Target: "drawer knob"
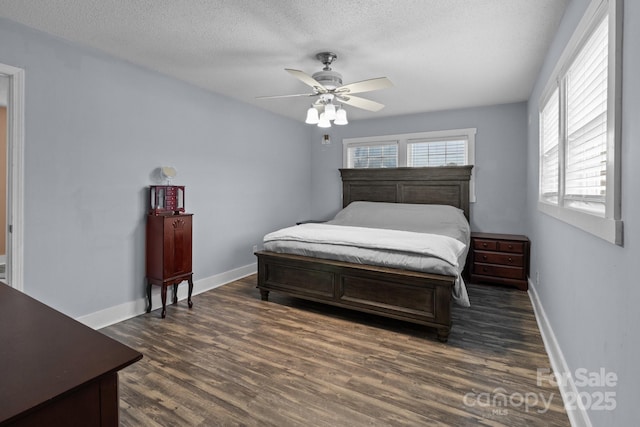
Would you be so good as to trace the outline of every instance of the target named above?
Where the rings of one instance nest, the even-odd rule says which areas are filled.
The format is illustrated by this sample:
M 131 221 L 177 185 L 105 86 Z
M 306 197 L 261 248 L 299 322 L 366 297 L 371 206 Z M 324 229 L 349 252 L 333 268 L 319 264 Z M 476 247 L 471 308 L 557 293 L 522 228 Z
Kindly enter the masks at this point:
M 484 259 L 482 260 L 486 260 L 489 258 L 485 255 L 484 254 L 482 258 Z
M 508 260 L 509 263 L 512 263 L 513 261 L 511 257 L 509 257 Z
M 488 244 L 487 243 L 483 243 L 483 247 L 486 247 L 484 248 L 488 247 Z
M 488 271 L 487 267 L 483 267 L 483 272 L 487 272 Z
M 509 244 L 508 247 L 509 249 L 513 249 L 513 245 Z

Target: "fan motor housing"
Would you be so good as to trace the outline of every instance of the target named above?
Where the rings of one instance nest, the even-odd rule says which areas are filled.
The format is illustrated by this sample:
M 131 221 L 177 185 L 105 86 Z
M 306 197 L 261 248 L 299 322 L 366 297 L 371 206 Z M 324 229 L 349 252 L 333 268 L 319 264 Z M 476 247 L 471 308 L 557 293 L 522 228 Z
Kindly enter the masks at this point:
M 335 89 L 338 87 L 342 86 L 342 75 L 336 71 L 330 70 L 323 70 L 313 74 L 312 77 L 318 82 L 328 89 Z

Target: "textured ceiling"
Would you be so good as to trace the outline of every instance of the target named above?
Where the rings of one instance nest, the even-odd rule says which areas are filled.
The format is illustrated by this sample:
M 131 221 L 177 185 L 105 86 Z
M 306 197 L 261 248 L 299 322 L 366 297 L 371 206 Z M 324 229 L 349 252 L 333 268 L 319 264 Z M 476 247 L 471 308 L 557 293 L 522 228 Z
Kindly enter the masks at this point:
M 302 120 L 310 98 L 256 100 L 256 96 L 303 93 L 309 88 L 285 72 L 283 68 L 294 68 L 312 74 L 323 67 L 314 57 L 317 52 L 329 50 L 338 54 L 332 69 L 342 73 L 344 84 L 386 75 L 395 84 L 392 88 L 360 95 L 387 105 L 383 110 L 373 113 L 348 107 L 349 120 L 522 101 L 528 98 L 550 41 L 569 0 L 194 0 L 0 0 L 0 16 L 80 44 L 90 46 L 126 60 L 276 113 Z

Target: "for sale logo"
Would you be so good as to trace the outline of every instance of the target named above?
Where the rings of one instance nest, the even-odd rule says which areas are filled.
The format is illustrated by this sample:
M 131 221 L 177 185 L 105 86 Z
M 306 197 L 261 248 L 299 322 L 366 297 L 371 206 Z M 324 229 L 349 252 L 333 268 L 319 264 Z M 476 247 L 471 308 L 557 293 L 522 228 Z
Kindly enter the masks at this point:
M 546 386 L 559 387 L 565 390 L 572 387 L 567 387 L 572 381 L 578 392 L 567 391 L 564 395 L 564 402 L 566 410 L 614 410 L 617 406 L 615 389 L 618 379 L 617 374 L 601 368 L 597 371 L 590 371 L 584 368 L 577 369 L 574 374 L 568 373 L 557 375 L 547 368 L 537 368 L 537 387 Z M 537 391 L 511 392 L 499 386 L 490 392 L 468 392 L 463 397 L 463 402 L 465 406 L 491 409 L 493 415 L 508 415 L 510 408 L 517 408 L 526 412 L 547 413 L 556 394 L 555 392 L 547 393 Z
M 604 368 L 600 368 L 598 371 L 590 371 L 584 368 L 576 369 L 573 375 L 569 372 L 558 374 L 553 373 L 547 368 L 537 368 L 537 386 L 548 384 L 562 388 L 566 388 L 572 380 L 576 388 L 581 390 L 576 392 L 570 391 L 566 392 L 564 396 L 565 409 L 570 410 L 580 409 L 583 410 L 613 410 L 617 407 L 615 387 L 618 381 L 617 373 L 608 371 Z

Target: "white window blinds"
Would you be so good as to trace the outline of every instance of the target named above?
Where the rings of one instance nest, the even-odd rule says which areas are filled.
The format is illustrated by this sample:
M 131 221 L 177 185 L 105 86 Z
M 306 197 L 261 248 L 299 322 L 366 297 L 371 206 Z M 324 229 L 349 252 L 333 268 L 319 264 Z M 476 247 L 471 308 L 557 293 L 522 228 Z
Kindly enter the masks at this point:
M 566 158 L 565 199 L 567 204 L 576 208 L 594 211 L 604 215 L 606 186 L 607 144 L 607 81 L 608 49 L 608 20 L 604 19 L 600 24 L 582 49 L 568 70 L 566 79 L 567 105 L 567 143 Z
M 438 140 L 409 140 L 407 144 L 407 154 L 408 158 L 407 165 L 410 167 L 425 167 L 463 165 L 467 164 L 467 139 L 456 138 L 449 140 L 444 139 Z
M 396 142 L 391 143 L 357 146 L 353 146 L 348 148 L 349 167 L 354 168 L 382 168 L 397 167 L 398 163 L 398 147 Z
M 541 173 L 540 186 L 541 198 L 547 202 L 557 204 L 558 202 L 559 180 L 559 91 L 557 87 L 543 108 L 540 120 L 541 150 Z

